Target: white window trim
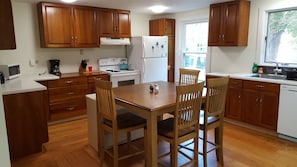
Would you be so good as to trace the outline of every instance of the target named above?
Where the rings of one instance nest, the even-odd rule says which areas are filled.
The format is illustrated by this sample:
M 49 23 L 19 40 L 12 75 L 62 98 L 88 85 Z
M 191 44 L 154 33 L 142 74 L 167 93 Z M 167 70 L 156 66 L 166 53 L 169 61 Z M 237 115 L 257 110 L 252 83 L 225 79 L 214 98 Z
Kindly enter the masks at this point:
M 288 8 L 269 9 L 263 10 L 265 9 L 258 9 L 258 26 L 257 24 L 258 29 L 256 49 L 256 54 L 258 55 L 255 61 L 256 63 L 257 61 L 259 65 L 268 66 L 274 66 L 277 64 L 273 63 L 266 63 L 264 62 L 265 56 L 266 43 L 265 38 L 267 34 L 268 15 L 269 12 L 275 12 L 279 11 L 290 10 L 294 9 L 297 10 L 297 7 L 290 7 Z M 297 64 L 286 64 L 285 67 L 291 67 L 296 68 L 297 66 Z M 283 66 L 281 63 L 279 66 Z
M 181 68 L 183 65 L 183 58 L 185 53 L 192 53 L 197 54 L 201 53 L 204 54 L 206 53 L 206 64 L 205 71 L 206 73 L 210 72 L 210 62 L 211 64 L 210 51 L 211 50 L 208 46 L 206 52 L 187 52 L 184 51 L 185 45 L 185 30 L 186 24 L 197 23 L 209 22 L 208 18 L 204 18 L 206 19 L 198 19 L 186 21 L 183 21 L 181 25 L 182 25 L 181 34 L 180 32 L 181 36 L 180 49 L 178 57 L 179 62 L 178 66 L 180 66 L 177 68 Z

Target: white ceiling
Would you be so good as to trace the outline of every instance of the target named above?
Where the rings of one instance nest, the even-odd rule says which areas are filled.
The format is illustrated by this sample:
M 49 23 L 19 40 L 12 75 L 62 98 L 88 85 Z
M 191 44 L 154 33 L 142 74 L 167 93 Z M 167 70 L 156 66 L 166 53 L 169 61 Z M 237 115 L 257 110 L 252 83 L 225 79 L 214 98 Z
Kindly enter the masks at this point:
M 91 6 L 109 8 L 121 9 L 130 10 L 131 12 L 140 13 L 153 14 L 148 8 L 154 5 L 163 5 L 168 7 L 168 9 L 163 13 L 176 13 L 194 10 L 209 7 L 209 4 L 217 2 L 227 1 L 225 0 L 78 0 L 73 4 L 78 5 Z M 41 0 L 13 0 L 11 1 L 22 2 L 27 2 L 36 3 L 40 1 Z M 53 2 L 62 3 L 60 0 L 45 0 L 48 2 Z

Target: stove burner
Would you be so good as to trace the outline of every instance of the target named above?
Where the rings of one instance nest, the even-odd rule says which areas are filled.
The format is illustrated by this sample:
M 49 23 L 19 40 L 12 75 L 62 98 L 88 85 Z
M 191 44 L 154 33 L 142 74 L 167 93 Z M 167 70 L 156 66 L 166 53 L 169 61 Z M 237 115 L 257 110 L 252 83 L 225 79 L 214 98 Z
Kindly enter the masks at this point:
M 121 71 L 115 70 L 107 70 L 105 71 L 114 72 L 119 72 Z

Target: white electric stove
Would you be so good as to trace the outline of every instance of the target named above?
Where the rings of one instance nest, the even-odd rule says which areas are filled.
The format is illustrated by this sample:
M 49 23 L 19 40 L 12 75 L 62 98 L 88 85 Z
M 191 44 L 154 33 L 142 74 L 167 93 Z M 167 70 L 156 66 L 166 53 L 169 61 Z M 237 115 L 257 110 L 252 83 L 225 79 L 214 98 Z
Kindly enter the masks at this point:
M 98 66 L 100 71 L 104 71 L 110 74 L 110 79 L 112 83 L 113 87 L 124 86 L 124 85 L 139 84 L 140 82 L 140 71 L 127 68 L 125 70 L 121 69 L 120 66 L 122 65 L 126 65 L 126 67 L 128 67 L 128 63 L 127 58 L 106 58 L 104 59 L 99 59 L 98 62 Z

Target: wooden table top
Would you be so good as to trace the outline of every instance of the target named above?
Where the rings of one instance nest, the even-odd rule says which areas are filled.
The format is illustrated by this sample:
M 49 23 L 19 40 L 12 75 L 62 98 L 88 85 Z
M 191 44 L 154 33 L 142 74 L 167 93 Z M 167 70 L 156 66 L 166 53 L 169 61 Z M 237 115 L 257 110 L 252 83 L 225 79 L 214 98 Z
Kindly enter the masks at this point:
M 148 111 L 152 111 L 161 110 L 164 108 L 169 108 L 176 105 L 176 85 L 178 84 L 171 82 L 165 82 L 161 81 L 159 82 L 153 82 L 159 85 L 159 92 L 157 93 L 151 93 L 149 89 L 149 87 L 150 83 L 148 83 L 133 85 L 126 86 L 114 88 L 114 91 L 115 99 L 122 102 L 133 105 Z

